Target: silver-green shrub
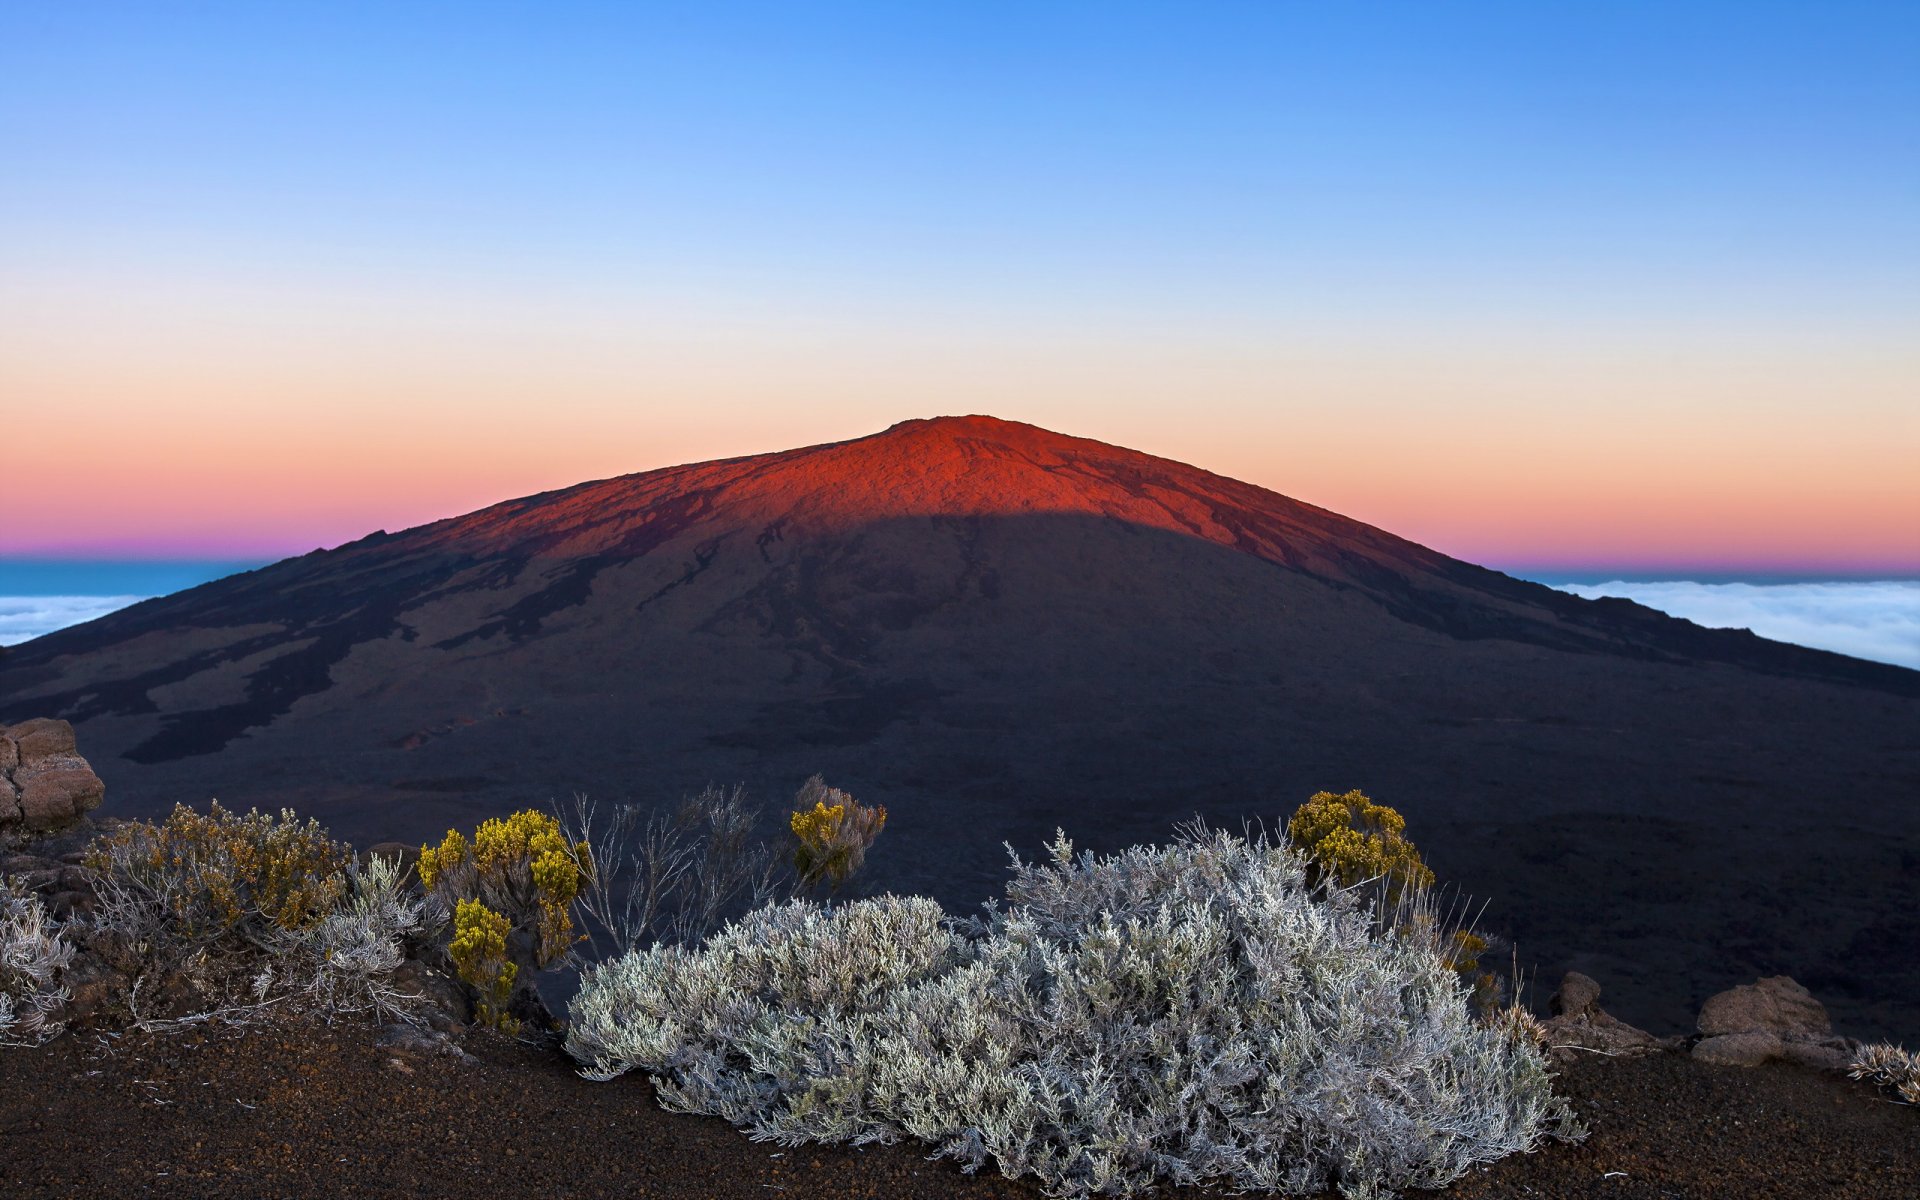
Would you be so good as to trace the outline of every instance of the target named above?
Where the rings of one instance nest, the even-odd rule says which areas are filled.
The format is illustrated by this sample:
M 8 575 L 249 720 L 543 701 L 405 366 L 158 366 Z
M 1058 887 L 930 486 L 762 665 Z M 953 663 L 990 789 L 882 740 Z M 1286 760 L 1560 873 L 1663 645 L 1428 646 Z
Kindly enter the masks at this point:
M 1386 929 L 1351 891 L 1310 889 L 1302 859 L 1281 845 L 1193 828 L 1171 845 L 1076 859 L 1063 835 L 1046 866 L 1015 862 L 1006 906 L 965 922 L 946 921 L 933 901 L 890 897 L 825 908 L 804 901 L 758 910 L 697 948 L 659 946 L 588 969 L 570 1012 L 568 1049 L 593 1079 L 646 1070 L 669 1109 L 719 1115 L 780 1143 L 921 1139 L 973 1170 L 992 1160 L 1008 1176 L 1034 1175 L 1055 1195 L 1131 1195 L 1161 1181 L 1309 1194 L 1333 1184 L 1352 1197 L 1447 1184 L 1472 1165 L 1580 1132 L 1532 1042 L 1474 1022 L 1461 983 L 1432 942 Z
M 274 957 L 255 978 L 252 988 L 259 999 L 275 993 L 290 996 L 297 1008 L 328 1017 L 367 1013 L 378 1019 L 414 1021 L 420 998 L 395 986 L 394 974 L 405 960 L 406 940 L 424 930 L 424 903 L 407 889 L 404 870 L 392 858 L 372 857 L 346 867 L 341 898 L 319 920 L 303 928 L 278 934 Z
M 74 949 L 47 912 L 40 899 L 16 880 L 0 875 L 0 1044 L 36 1044 L 59 1034 L 63 1025 L 55 1018 L 68 996 L 57 980 L 72 962 Z

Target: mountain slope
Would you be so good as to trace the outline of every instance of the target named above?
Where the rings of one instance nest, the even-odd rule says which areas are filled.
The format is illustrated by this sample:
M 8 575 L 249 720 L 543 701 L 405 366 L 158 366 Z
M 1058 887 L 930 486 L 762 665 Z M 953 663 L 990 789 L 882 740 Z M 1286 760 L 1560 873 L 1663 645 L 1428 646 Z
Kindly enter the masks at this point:
M 997 890 L 1003 838 L 1028 854 L 1057 824 L 1093 846 L 1154 839 L 1195 810 L 1225 821 L 1282 816 L 1314 789 L 1362 787 L 1404 811 L 1441 872 L 1491 901 L 1490 925 L 1515 930 L 1549 969 L 1580 965 L 1664 1015 L 1743 975 L 1786 969 L 1872 1022 L 1920 1012 L 1920 925 L 1896 899 L 1920 871 L 1920 673 L 1689 625 L 1625 601 L 1586 601 L 1460 562 L 1347 518 L 1178 463 L 986 417 L 906 422 L 872 438 L 588 483 L 306 556 L 129 609 L 18 647 L 0 662 L 0 720 L 53 713 L 73 719 L 118 811 L 159 811 L 176 800 L 300 806 L 352 837 L 430 836 L 454 821 L 571 792 L 662 801 L 710 780 L 744 780 L 775 801 L 815 770 L 894 811 L 874 879 L 967 904 Z

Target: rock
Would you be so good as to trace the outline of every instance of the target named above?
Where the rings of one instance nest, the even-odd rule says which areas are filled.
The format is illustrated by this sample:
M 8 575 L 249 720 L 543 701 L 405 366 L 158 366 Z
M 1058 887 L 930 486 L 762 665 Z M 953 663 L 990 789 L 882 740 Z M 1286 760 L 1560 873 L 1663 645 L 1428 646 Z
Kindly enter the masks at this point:
M 1578 1018 L 1553 1017 L 1543 1023 L 1549 1050 L 1587 1049 L 1616 1054 L 1647 1054 L 1671 1047 L 1667 1043 L 1649 1033 L 1597 1010 L 1591 1016 Z
M 393 972 L 392 981 L 397 991 L 418 997 L 423 1005 L 421 1015 L 433 1029 L 447 1032 L 464 1025 L 472 1019 L 472 1009 L 465 989 L 458 981 L 432 969 L 415 959 L 407 959 Z
M 17 746 L 18 766 L 30 766 L 48 757 L 73 755 L 78 752 L 72 726 L 66 721 L 48 718 L 37 718 L 18 724 L 5 731 L 7 737 Z
M 23 871 L 11 872 L 28 891 L 44 891 L 52 888 L 59 878 L 59 869 L 55 866 L 41 861 L 36 865 Z
M 388 841 L 375 844 L 365 852 L 368 858 L 385 858 L 393 862 L 404 872 L 415 870 L 420 854 L 420 847 L 409 843 Z
M 1550 1012 L 1556 1016 L 1578 1017 L 1588 1015 L 1597 1010 L 1597 1003 L 1602 990 L 1595 980 L 1579 972 L 1568 972 L 1549 1001 Z
M 84 758 L 78 756 L 72 728 L 67 722 L 45 718 L 27 721 L 0 732 L 0 844 L 12 843 L 27 837 L 63 831 L 79 823 L 86 813 L 98 806 L 104 796 L 104 785 Z
M 30 831 L 52 831 L 72 824 L 85 813 L 98 806 L 104 795 L 104 786 L 85 761 L 75 756 L 44 758 L 33 765 L 23 765 L 15 771 L 14 782 L 19 788 L 19 805 L 22 821 Z
M 1568 972 L 1548 1004 L 1555 1015 L 1543 1023 L 1546 1047 L 1552 1056 L 1568 1059 L 1581 1049 L 1616 1054 L 1639 1055 L 1671 1048 L 1670 1044 L 1605 1013 L 1597 1004 L 1602 990 L 1596 981 L 1578 972 Z
M 1746 1067 L 1758 1066 L 1782 1057 L 1785 1052 L 1785 1044 L 1779 1036 L 1771 1032 L 1757 1030 L 1747 1032 L 1723 1034 L 1706 1038 L 1695 1045 L 1691 1056 L 1699 1061 L 1720 1065 Z
M 92 956 L 82 954 L 61 978 L 61 984 L 69 993 L 63 1008 L 62 1018 L 71 1026 L 85 1026 L 101 1015 L 111 1012 L 132 989 L 128 977 Z
M 1698 1030 L 1709 1037 L 1758 1031 L 1768 1032 L 1784 1039 L 1813 1039 L 1831 1035 L 1831 1023 L 1825 1008 L 1805 988 L 1789 977 L 1782 975 L 1764 978 L 1753 984 L 1742 985 L 1717 994 L 1706 1001 L 1698 1018 Z
M 443 1057 L 465 1065 L 476 1065 L 478 1060 L 463 1050 L 444 1032 L 426 1030 L 402 1023 L 385 1026 L 374 1043 L 377 1048 L 403 1055 L 415 1055 L 425 1057 Z M 402 1061 L 403 1073 L 411 1073 Z
M 96 897 L 90 888 L 64 890 L 53 893 L 46 901 L 47 910 L 55 919 L 64 922 L 92 913 L 96 904 Z
M 1850 1052 L 1842 1046 L 1825 1042 L 1799 1041 L 1788 1041 L 1783 1044 L 1783 1057 L 1787 1060 L 1808 1068 L 1826 1071 L 1842 1072 L 1848 1068 L 1851 1056 Z
M 30 891 L 41 893 L 48 911 L 58 920 L 65 921 L 91 913 L 96 905 L 92 876 L 84 868 L 36 853 L 0 854 L 0 874 L 11 878 Z

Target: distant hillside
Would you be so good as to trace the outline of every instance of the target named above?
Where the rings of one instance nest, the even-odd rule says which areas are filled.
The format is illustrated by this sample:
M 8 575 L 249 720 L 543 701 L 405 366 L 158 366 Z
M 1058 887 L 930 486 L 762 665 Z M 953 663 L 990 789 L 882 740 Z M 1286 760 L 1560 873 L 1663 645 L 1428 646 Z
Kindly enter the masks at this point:
M 1623 1017 L 1676 1028 L 1706 994 L 1766 972 L 1789 971 L 1830 1002 L 1842 1027 L 1867 1033 L 1920 1030 L 1920 673 L 1696 626 L 1625 601 L 1588 601 L 1467 564 L 1330 512 L 1172 461 L 986 417 L 908 421 L 867 439 L 587 483 L 272 565 L 27 642 L 0 659 L 0 720 L 67 716 L 108 787 L 108 811 L 157 813 L 178 800 L 300 807 L 356 840 L 434 835 L 453 823 L 570 792 L 661 801 L 711 780 L 743 780 L 774 803 L 815 770 L 894 813 L 872 862 L 875 881 L 967 904 L 999 891 L 1003 839 L 1030 855 L 1057 824 L 1093 847 L 1154 840 L 1196 810 L 1223 822 L 1282 816 L 1314 789 L 1360 787 L 1400 809 L 1439 872 L 1489 903 L 1487 925 L 1519 934 L 1523 958 L 1604 977 Z

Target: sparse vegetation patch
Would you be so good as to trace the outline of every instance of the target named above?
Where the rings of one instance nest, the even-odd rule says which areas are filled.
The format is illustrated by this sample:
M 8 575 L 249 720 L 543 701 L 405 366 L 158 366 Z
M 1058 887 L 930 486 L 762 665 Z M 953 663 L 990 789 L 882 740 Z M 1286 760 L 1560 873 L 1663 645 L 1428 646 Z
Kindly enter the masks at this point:
M 1848 1074 L 1853 1078 L 1871 1081 L 1892 1093 L 1905 1103 L 1920 1105 L 1920 1056 L 1885 1042 L 1860 1046 L 1849 1063 Z
M 972 920 L 951 921 L 930 900 L 887 897 L 826 907 L 802 900 L 753 912 L 700 947 L 656 946 L 588 969 L 571 1011 L 567 1048 L 596 1079 L 645 1070 L 669 1108 L 725 1116 L 761 1138 L 790 1143 L 925 1140 L 973 1170 L 990 1162 L 1063 1195 L 1132 1195 L 1156 1183 L 1204 1183 L 1303 1194 L 1335 1184 L 1353 1196 L 1446 1183 L 1472 1165 L 1580 1132 L 1526 1031 L 1476 1022 L 1459 978 L 1431 937 L 1381 924 L 1353 889 L 1312 887 L 1306 860 L 1283 845 L 1192 828 L 1172 844 L 1098 858 L 1057 840 L 1047 866 L 1014 862 L 1005 905 Z
M 42 902 L 11 877 L 0 876 L 0 1044 L 36 1044 L 58 1035 L 64 1026 L 56 1015 L 68 995 L 59 985 L 59 977 L 72 962 L 74 949 L 48 915 Z

